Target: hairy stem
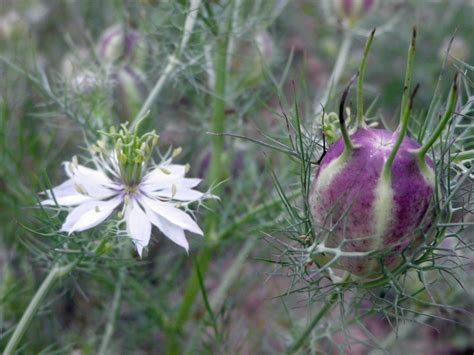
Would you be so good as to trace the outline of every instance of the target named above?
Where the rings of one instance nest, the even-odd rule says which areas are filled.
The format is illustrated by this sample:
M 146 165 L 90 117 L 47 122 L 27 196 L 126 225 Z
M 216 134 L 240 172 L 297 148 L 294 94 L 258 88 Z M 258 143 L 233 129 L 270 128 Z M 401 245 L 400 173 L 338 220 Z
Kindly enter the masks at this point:
M 185 20 L 185 23 L 183 33 L 179 47 L 176 49 L 175 53 L 170 56 L 167 64 L 163 72 L 154 86 L 143 105 L 131 124 L 131 129 L 132 131 L 142 118 L 146 114 L 160 93 L 165 83 L 173 72 L 176 66 L 179 62 L 179 58 L 186 47 L 193 31 L 196 20 L 198 16 L 199 10 L 202 0 L 190 0 L 189 10 Z
M 115 324 L 118 314 L 120 307 L 122 291 L 124 282 L 126 275 L 126 268 L 122 267 L 119 271 L 118 279 L 115 285 L 115 289 L 111 307 L 107 323 L 98 354 L 103 355 L 107 354 L 107 351 L 115 328 Z
M 359 69 L 359 75 L 357 85 L 357 105 L 356 103 L 357 111 L 357 121 L 359 127 L 365 127 L 364 112 L 363 86 L 363 81 L 364 81 L 368 55 L 373 41 L 376 29 L 374 28 L 371 33 L 368 39 L 364 50 L 364 54 Z
M 3 355 L 10 355 L 15 353 L 15 351 L 32 320 L 36 314 L 44 299 L 48 293 L 59 279 L 65 276 L 73 270 L 77 262 L 73 262 L 62 267 L 56 263 L 51 269 L 49 273 L 33 297 L 19 322 L 4 351 Z

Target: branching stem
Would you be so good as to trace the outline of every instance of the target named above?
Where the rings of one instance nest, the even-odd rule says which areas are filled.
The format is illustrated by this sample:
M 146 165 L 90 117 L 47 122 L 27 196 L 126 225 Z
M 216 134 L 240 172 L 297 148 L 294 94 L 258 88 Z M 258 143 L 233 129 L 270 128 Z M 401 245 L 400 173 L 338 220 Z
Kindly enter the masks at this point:
M 163 72 L 148 96 L 145 102 L 131 124 L 131 129 L 132 131 L 141 119 L 149 110 L 161 91 L 165 83 L 179 62 L 179 58 L 186 47 L 193 31 L 196 20 L 198 16 L 199 10 L 202 0 L 190 0 L 189 10 L 185 20 L 183 33 L 179 47 L 176 49 L 175 53 L 170 56 L 167 64 Z
M 58 280 L 64 277 L 72 271 L 76 265 L 77 262 L 72 262 L 64 266 L 60 266 L 59 264 L 55 264 L 51 269 L 49 273 L 35 294 L 21 318 L 3 353 L 5 355 L 11 355 L 15 353 L 15 351 L 32 320 L 36 314 L 48 292 L 52 289 Z
M 120 307 L 123 285 L 126 275 L 126 268 L 122 267 L 119 271 L 118 277 L 117 281 L 115 285 L 115 289 L 111 307 L 107 323 L 98 354 L 103 355 L 107 354 L 107 350 L 109 349 L 109 345 L 114 331 L 116 321 Z

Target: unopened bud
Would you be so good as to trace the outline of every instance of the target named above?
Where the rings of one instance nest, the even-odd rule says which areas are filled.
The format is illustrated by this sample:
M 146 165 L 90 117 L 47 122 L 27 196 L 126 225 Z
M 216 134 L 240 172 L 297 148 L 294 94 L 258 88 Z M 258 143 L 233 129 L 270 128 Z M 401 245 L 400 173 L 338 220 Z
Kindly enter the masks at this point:
M 140 33 L 136 30 L 119 25 L 114 25 L 116 26 L 109 27 L 102 35 L 99 41 L 97 49 L 97 56 L 103 63 L 111 65 L 120 62 L 124 62 L 141 68 L 145 65 L 147 50 L 147 45 Z

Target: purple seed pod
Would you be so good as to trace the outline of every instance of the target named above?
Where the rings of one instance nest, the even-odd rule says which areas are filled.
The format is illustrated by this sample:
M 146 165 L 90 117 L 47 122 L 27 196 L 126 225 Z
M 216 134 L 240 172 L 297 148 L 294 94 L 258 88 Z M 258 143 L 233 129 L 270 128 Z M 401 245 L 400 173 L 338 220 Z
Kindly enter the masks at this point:
M 434 162 L 427 156 L 424 161 L 424 168 L 421 167 L 418 156 L 414 153 L 420 148 L 419 144 L 408 138 L 404 138 L 392 165 L 390 182 L 383 175 L 384 166 L 400 134 L 381 129 L 362 128 L 350 137 L 355 149 L 350 156 L 344 156 L 344 142 L 342 138 L 331 147 L 322 161 L 312 188 L 310 204 L 314 222 L 326 229 L 331 230 L 326 246 L 352 252 L 366 252 L 389 248 L 399 252 L 407 248 L 412 241 L 422 239 L 424 230 L 432 223 L 434 216 L 429 207 L 434 192 Z M 376 269 L 380 269 L 380 264 L 377 258 L 363 257 L 341 257 L 338 266 L 357 275 L 366 275 Z M 391 268 L 400 262 L 400 256 L 390 255 L 384 258 L 384 266 Z
M 402 103 L 402 115 L 400 125 L 395 132 L 380 129 L 368 128 L 363 117 L 362 82 L 365 70 L 367 54 L 373 39 L 374 31 L 369 39 L 361 66 L 358 87 L 357 117 L 358 129 L 353 135 L 349 136 L 344 120 L 345 102 L 350 86 L 355 79 L 354 77 L 343 95 L 339 109 L 339 118 L 342 136 L 328 151 L 322 160 L 312 185 L 309 200 L 310 208 L 316 234 L 320 236 L 319 251 L 329 250 L 331 266 L 348 271 L 352 274 L 368 279 L 379 276 L 383 269 L 394 270 L 403 260 L 403 255 L 408 256 L 424 240 L 426 232 L 433 223 L 436 216 L 435 209 L 432 204 L 435 187 L 435 163 L 426 155 L 429 149 L 439 136 L 454 112 L 457 95 L 456 79 L 452 88 L 445 113 L 429 140 L 423 146 L 406 136 L 408 124 L 416 88 L 410 98 L 408 94 L 412 73 L 416 31 L 414 31 L 408 57 L 407 72 Z
M 119 25 L 115 25 L 108 28 L 100 37 L 97 48 L 97 56 L 104 64 L 109 65 L 117 64 L 119 62 L 124 62 L 136 67 L 140 68 L 144 67 L 147 49 L 144 39 L 138 31 Z
M 376 0 L 335 0 L 334 3 L 335 8 L 340 17 L 348 21 L 351 26 L 357 21 L 372 11 L 376 4 Z
M 126 65 L 116 69 L 112 74 L 112 78 L 114 98 L 114 109 L 119 118 L 124 122 L 132 120 L 139 111 L 146 97 L 147 91 L 145 77 L 141 71 Z

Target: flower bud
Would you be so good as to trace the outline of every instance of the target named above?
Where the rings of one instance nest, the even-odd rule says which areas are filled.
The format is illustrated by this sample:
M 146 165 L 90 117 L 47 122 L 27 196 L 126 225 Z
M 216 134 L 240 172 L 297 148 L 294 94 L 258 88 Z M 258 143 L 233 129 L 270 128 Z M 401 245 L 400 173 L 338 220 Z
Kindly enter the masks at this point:
M 119 25 L 115 25 L 106 29 L 100 38 L 97 48 L 97 56 L 105 65 L 113 65 L 122 62 L 139 68 L 143 68 L 146 59 L 147 45 L 140 33 L 136 30 Z

